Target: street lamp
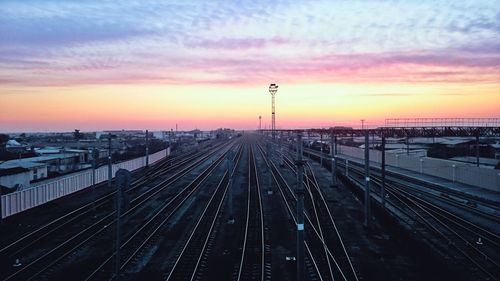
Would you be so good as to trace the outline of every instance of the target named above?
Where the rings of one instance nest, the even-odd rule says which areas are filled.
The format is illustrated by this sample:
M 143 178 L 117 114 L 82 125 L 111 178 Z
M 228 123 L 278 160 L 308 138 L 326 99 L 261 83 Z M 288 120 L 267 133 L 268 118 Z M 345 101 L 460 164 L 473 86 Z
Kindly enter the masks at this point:
M 275 95 L 278 89 L 278 85 L 273 83 L 274 84 L 270 84 L 269 89 L 269 91 L 272 97 L 272 138 L 275 139 L 275 128 L 276 130 L 275 123 Z

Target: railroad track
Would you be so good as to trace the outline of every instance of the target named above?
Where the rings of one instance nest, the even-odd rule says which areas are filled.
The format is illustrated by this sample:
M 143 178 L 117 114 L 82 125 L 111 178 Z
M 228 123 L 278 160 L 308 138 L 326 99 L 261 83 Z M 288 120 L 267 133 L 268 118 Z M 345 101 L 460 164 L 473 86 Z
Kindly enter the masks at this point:
M 223 153 L 192 181 L 172 198 L 153 212 L 152 216 L 144 220 L 138 228 L 130 233 L 120 247 L 120 272 L 126 269 L 126 267 L 135 264 L 141 257 L 141 255 L 145 250 L 154 246 L 160 237 L 159 233 L 166 224 L 171 218 L 183 205 L 199 188 L 222 162 L 225 158 L 226 154 L 231 148 L 226 148 Z M 100 265 L 87 276 L 85 280 L 100 280 L 106 277 L 111 268 L 114 255 L 111 253 Z
M 5 280 L 21 279 L 28 280 L 36 278 L 59 263 L 65 258 L 92 241 L 97 238 L 102 237 L 104 233 L 108 233 L 114 222 L 114 211 L 109 211 L 90 225 L 78 230 L 69 237 L 62 241 L 56 246 L 38 256 L 9 275 L 5 277 Z M 209 158 L 213 154 L 210 154 L 193 163 L 189 163 L 187 167 L 184 168 L 180 171 L 141 194 L 130 202 L 131 208 L 121 217 L 125 217 L 134 211 L 139 209 L 146 202 L 195 168 L 201 163 Z M 20 245 L 19 242 L 14 245 Z M 107 195 L 105 198 L 110 199 Z
M 200 265 L 203 263 L 202 260 L 208 254 L 206 253 L 209 239 L 213 235 L 214 227 L 219 216 L 229 187 L 229 177 L 232 177 L 239 162 L 243 150 L 241 144 L 234 158 L 235 162 L 234 168 L 231 171 L 227 170 L 224 174 L 204 209 L 194 228 L 190 234 L 180 253 L 179 253 L 173 266 L 166 280 L 193 280 L 201 278 L 201 274 Z
M 265 262 L 266 258 L 265 251 L 264 226 L 264 222 L 262 202 L 260 186 L 257 174 L 257 171 L 253 146 L 248 146 L 248 174 L 247 207 L 244 239 L 238 273 L 237 280 L 265 280 Z
M 296 208 L 297 198 L 286 181 L 272 161 L 267 156 L 260 145 L 258 145 L 259 150 L 264 161 L 271 172 L 272 177 L 276 185 L 281 198 L 291 219 L 290 231 L 295 232 L 297 224 L 296 213 Z M 317 247 L 317 245 L 311 245 L 308 241 L 310 240 L 307 232 L 305 244 L 306 254 L 305 260 L 306 266 L 306 270 L 308 274 L 308 280 L 323 280 L 319 267 L 325 266 L 317 261 L 318 257 L 313 251 L 312 248 Z M 311 223 L 306 214 L 306 221 L 309 225 Z M 305 230 L 308 232 L 310 227 L 305 226 Z M 320 249 L 323 249 L 322 244 Z
M 481 273 L 483 278 L 489 278 L 486 280 L 497 280 L 500 275 L 499 255 L 500 251 L 500 238 L 497 234 L 493 233 L 442 208 L 434 203 L 424 199 L 415 194 L 411 191 L 407 190 L 403 184 L 386 183 L 386 191 L 388 195 L 386 202 L 390 204 L 411 219 L 418 225 L 424 227 L 428 233 L 433 234 L 433 238 L 427 240 L 432 243 L 434 247 L 440 249 L 442 253 L 453 258 L 458 261 L 465 261 L 475 266 Z M 364 177 L 364 172 L 360 169 L 356 167 L 350 167 L 350 174 L 358 175 L 358 179 Z M 372 175 L 371 178 L 374 184 L 381 186 L 381 178 Z M 361 180 L 357 180 L 361 187 Z M 420 229 L 414 225 L 413 227 L 418 230 Z
M 423 237 L 445 255 L 449 256 L 450 247 L 456 252 L 452 257 L 458 261 L 465 260 L 480 270 L 485 277 L 491 280 L 499 280 L 500 270 L 498 253 L 500 252 L 500 239 L 499 235 L 449 210 L 436 202 L 442 202 L 489 220 L 498 226 L 500 222 L 499 217 L 491 213 L 486 213 L 469 204 L 471 199 L 466 196 L 462 196 L 462 203 L 441 194 L 436 194 L 436 190 L 428 191 L 414 187 L 413 184 L 422 182 L 402 177 L 386 177 L 386 194 L 391 200 L 392 206 L 409 218 L 414 220 L 434 236 L 433 238 Z M 350 161 L 349 174 L 355 173 L 360 179 L 357 183 L 363 187 L 364 172 L 362 164 Z M 378 189 L 378 193 L 374 192 L 380 199 L 381 182 L 380 169 L 372 168 L 371 179 Z M 346 169 L 344 162 L 338 161 L 339 167 Z M 309 150 L 308 153 L 320 157 L 317 152 Z M 482 202 L 488 207 L 494 209 L 494 207 Z
M 491 221 L 500 225 L 500 207 L 496 204 L 488 202 L 466 194 L 434 185 L 424 181 L 403 175 L 398 175 L 397 173 L 386 171 L 386 182 L 391 182 L 395 183 L 403 181 L 406 189 L 411 189 L 414 193 L 418 193 L 433 198 L 458 209 L 465 210 L 470 213 Z M 319 160 L 320 153 L 314 150 L 307 149 L 307 154 L 312 155 L 311 159 Z M 371 173 L 380 176 L 381 170 L 379 167 L 370 167 Z M 348 162 L 353 166 L 364 166 L 364 164 L 353 161 Z M 330 161 L 324 161 L 326 167 L 330 167 Z M 337 165 L 346 165 L 341 161 L 337 161 Z M 331 156 L 323 155 L 323 158 L 327 159 Z
M 356 272 L 348 254 L 341 236 L 319 185 L 313 170 L 311 166 L 307 162 L 306 167 L 306 181 L 310 182 L 309 189 L 311 199 L 316 207 L 318 220 L 322 226 L 326 243 L 326 247 L 333 250 L 334 255 L 337 268 L 342 268 L 342 272 L 335 272 L 335 279 L 337 280 L 345 277 L 348 280 L 358 280 Z
M 40 241 L 47 238 L 54 239 L 53 235 L 57 232 L 60 232 L 62 228 L 76 222 L 81 223 L 81 220 L 95 211 L 100 208 L 109 207 L 116 193 L 114 190 L 98 198 L 94 201 L 86 204 L 35 229 L 19 237 L 15 240 L 2 245 L 0 249 L 0 256 L 4 257 L 4 263 L 9 262 L 13 263 L 15 258 L 23 257 L 22 252 L 33 251 L 33 247 L 38 245 Z M 151 178 L 167 172 L 173 171 L 194 160 L 202 154 L 199 153 L 190 154 L 184 155 L 180 155 L 174 158 L 164 160 L 164 162 L 154 166 L 152 170 L 148 171 L 145 175 L 133 180 L 129 188 L 126 192 L 129 194 L 136 192 Z M 101 185 L 107 185 L 107 183 L 99 184 Z M 181 159 L 186 156 L 186 159 Z
M 342 280 L 357 280 L 357 275 L 349 260 L 347 266 L 343 266 L 337 260 L 329 246 L 319 230 L 320 226 L 315 222 L 317 218 L 321 217 L 315 208 L 309 208 L 304 211 L 306 221 L 305 232 L 306 241 L 305 244 L 308 255 L 306 258 L 306 266 L 311 280 L 332 280 L 337 277 Z M 295 223 L 296 223 L 295 214 L 297 197 L 294 192 L 287 183 L 287 182 L 274 163 L 265 159 L 267 164 L 271 169 L 273 177 L 278 185 L 280 193 Z M 294 174 L 293 164 L 290 159 L 285 158 L 285 165 L 288 165 Z M 344 248 L 339 255 L 345 255 L 345 259 L 350 260 Z M 340 235 L 337 230 L 335 235 L 341 240 Z M 261 154 L 265 154 L 260 146 Z M 308 187 L 306 180 L 304 180 L 304 184 Z M 322 199 L 315 198 L 314 201 Z
M 479 225 L 470 222 L 470 219 L 453 212 L 441 204 L 436 204 L 441 202 L 448 203 L 461 210 L 467 212 L 471 212 L 474 214 L 490 220 L 490 222 L 497 225 L 500 224 L 500 217 L 490 214 L 486 214 L 464 204 L 457 204 L 446 196 L 438 195 L 431 192 L 426 192 L 420 189 L 417 189 L 410 186 L 405 182 L 397 181 L 386 181 L 386 187 L 395 188 L 401 192 L 403 192 L 408 196 L 410 196 L 423 204 L 432 203 L 432 208 L 453 218 L 457 225 L 466 226 L 475 229 L 475 234 L 498 247 L 500 246 L 500 240 L 499 235 Z M 380 193 L 381 183 L 381 178 L 379 173 L 372 173 L 371 176 L 376 181 L 378 189 L 378 193 Z M 351 165 L 349 168 L 350 172 L 354 172 L 358 174 L 365 173 L 360 171 L 361 165 Z M 341 162 L 340 165 L 345 171 L 345 164 Z
M 306 187 L 309 206 L 307 213 L 315 224 L 322 241 L 326 256 L 329 257 L 327 261 L 329 265 L 331 280 L 358 280 L 356 272 L 347 252 L 341 236 L 335 223 L 326 201 L 310 164 L 306 163 L 305 170 L 304 184 Z M 292 160 L 288 157 L 284 155 L 284 164 L 296 175 Z

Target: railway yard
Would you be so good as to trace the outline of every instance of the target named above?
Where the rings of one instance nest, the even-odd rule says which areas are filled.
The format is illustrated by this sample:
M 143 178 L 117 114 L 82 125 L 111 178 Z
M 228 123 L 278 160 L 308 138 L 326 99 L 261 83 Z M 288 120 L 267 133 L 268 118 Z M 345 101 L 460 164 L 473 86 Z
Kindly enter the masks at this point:
M 51 202 L 4 220 L 1 226 L 0 251 L 0 280 L 297 280 L 297 264 L 301 260 L 297 254 L 298 203 L 296 145 L 291 138 L 280 146 L 262 134 L 246 132 L 242 136 L 230 139 L 212 140 L 194 148 L 177 151 L 154 165 L 133 172 L 129 187 L 123 193 L 119 230 L 116 234 L 115 181 L 111 187 L 106 182 Z M 367 224 L 364 217 L 364 182 L 366 175 L 362 161 L 337 157 L 335 185 L 332 181 L 332 162 L 327 153 L 305 148 L 303 182 L 304 280 L 498 280 L 500 273 L 500 208 L 498 202 L 444 189 L 431 183 L 393 172 L 387 172 L 384 191 L 382 187 L 380 167 L 370 166 L 371 190 L 369 201 L 372 211 Z

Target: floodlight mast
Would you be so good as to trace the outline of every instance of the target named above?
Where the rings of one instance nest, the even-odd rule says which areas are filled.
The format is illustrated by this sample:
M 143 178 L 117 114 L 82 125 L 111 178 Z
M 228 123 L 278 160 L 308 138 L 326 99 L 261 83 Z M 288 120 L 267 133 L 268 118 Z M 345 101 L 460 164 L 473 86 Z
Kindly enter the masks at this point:
M 275 139 L 275 132 L 276 128 L 275 123 L 275 95 L 278 89 L 278 85 L 273 83 L 274 84 L 270 84 L 269 89 L 269 91 L 272 96 L 272 129 L 271 127 L 272 133 L 272 138 Z

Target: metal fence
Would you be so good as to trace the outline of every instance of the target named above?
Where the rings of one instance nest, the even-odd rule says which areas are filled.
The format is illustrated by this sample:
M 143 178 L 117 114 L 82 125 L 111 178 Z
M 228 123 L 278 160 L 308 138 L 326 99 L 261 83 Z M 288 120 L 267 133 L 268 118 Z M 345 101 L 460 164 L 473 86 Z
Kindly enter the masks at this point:
M 500 127 L 500 118 L 392 118 L 390 119 L 385 119 L 385 127 Z
M 479 167 L 471 164 L 463 163 L 441 159 L 411 155 L 390 153 L 386 152 L 386 164 L 392 166 L 423 174 L 429 175 L 445 179 L 452 182 L 456 182 L 500 192 L 500 171 L 494 169 Z M 349 156 L 364 159 L 364 149 L 346 146 L 339 146 L 339 154 L 343 154 Z M 381 158 L 382 152 L 377 150 L 370 150 L 370 161 L 377 163 L 381 163 Z
M 92 186 L 92 170 L 89 169 L 84 171 L 78 172 L 41 182 L 29 188 L 4 195 L 1 196 L 1 214 L 3 218 L 16 214 L 51 201 Z M 137 158 L 112 165 L 112 176 L 114 177 L 116 172 L 122 168 L 131 171 L 144 167 L 146 164 L 146 156 Z M 96 183 L 100 183 L 108 180 L 108 166 L 103 166 L 95 170 Z M 169 149 L 154 153 L 149 156 L 149 163 L 153 164 L 159 161 L 169 155 Z

